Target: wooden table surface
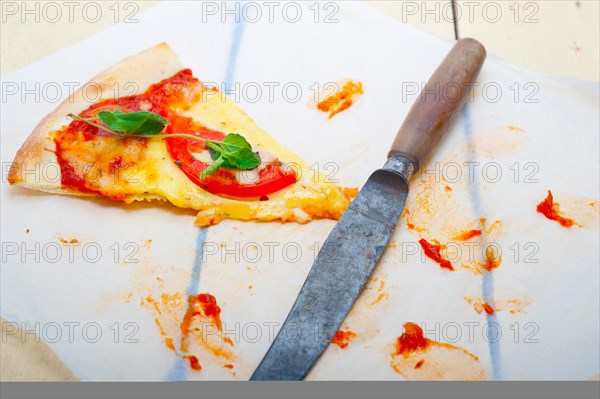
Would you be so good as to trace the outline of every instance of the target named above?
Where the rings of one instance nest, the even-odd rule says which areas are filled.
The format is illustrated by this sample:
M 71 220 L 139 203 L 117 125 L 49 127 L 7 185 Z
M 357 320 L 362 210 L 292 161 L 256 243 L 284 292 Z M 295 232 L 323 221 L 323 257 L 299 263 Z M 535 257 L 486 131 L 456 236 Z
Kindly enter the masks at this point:
M 451 0 L 410 1 L 399 0 L 395 1 L 367 1 L 368 4 L 395 18 L 418 28 L 448 39 L 455 38 L 455 27 L 460 37 L 475 37 L 483 43 L 490 53 L 515 65 L 548 75 L 569 76 L 592 81 L 600 81 L 600 0 L 557 0 L 529 1 L 505 0 L 472 2 L 457 0 L 455 7 L 457 17 L 453 18 Z M 96 2 L 102 9 L 101 18 L 93 23 L 78 19 L 59 18 L 58 22 L 41 18 L 36 21 L 34 15 L 21 15 L 22 2 L 3 1 L 1 5 L 2 15 L 0 22 L 0 74 L 4 75 L 43 58 L 80 41 L 114 24 L 114 2 Z M 13 325 L 2 319 L 2 339 L 0 343 L 0 381 L 71 381 L 77 379 L 46 345 L 31 334 L 13 334 Z M 158 1 L 120 2 L 121 15 L 131 12 L 140 13 L 156 5 Z M 44 2 L 31 2 L 30 8 L 42 7 Z M 78 3 L 84 8 L 86 1 Z

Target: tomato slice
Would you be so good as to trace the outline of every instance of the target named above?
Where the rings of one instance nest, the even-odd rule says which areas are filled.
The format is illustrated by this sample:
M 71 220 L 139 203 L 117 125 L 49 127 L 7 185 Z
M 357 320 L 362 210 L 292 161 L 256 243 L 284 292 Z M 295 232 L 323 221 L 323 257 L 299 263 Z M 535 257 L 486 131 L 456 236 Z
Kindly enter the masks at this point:
M 206 150 L 204 143 L 191 139 L 175 137 L 166 139 L 167 149 L 172 159 L 193 183 L 213 194 L 241 198 L 251 198 L 268 199 L 268 195 L 284 189 L 297 181 L 296 172 L 291 168 L 286 168 L 278 161 L 268 164 L 258 171 L 258 178 L 255 183 L 243 184 L 238 181 L 234 173 L 226 169 L 220 169 L 214 174 L 200 180 L 200 176 L 209 165 L 195 158 L 192 154 Z M 167 128 L 166 133 L 186 133 L 213 140 L 224 140 L 225 134 L 221 132 L 212 130 L 198 124 L 189 118 L 178 116 L 169 116 L 170 124 Z

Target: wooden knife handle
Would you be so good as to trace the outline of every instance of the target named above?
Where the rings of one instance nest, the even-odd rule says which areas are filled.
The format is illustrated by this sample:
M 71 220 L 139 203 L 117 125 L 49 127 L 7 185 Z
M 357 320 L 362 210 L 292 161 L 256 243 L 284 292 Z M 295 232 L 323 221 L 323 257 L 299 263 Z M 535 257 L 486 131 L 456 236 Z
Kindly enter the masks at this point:
M 414 103 L 402 125 L 391 147 L 388 157 L 397 156 L 402 156 L 411 161 L 416 172 L 425 161 L 451 124 L 454 117 L 458 115 L 469 94 L 486 57 L 486 51 L 482 44 L 473 39 L 462 39 L 457 42 L 422 90 L 418 100 Z

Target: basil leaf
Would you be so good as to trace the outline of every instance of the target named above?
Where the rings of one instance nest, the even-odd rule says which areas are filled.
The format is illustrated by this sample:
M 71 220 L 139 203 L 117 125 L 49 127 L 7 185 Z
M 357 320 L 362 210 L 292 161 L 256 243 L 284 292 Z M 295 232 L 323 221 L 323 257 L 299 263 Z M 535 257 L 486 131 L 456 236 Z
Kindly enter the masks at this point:
M 242 135 L 235 133 L 227 134 L 223 141 L 220 142 L 225 149 L 235 150 L 235 147 L 250 149 L 251 151 L 251 146 Z
M 229 163 L 235 167 L 235 168 L 245 170 L 252 169 L 260 165 L 261 161 L 259 156 L 254 152 L 250 149 L 245 148 L 241 148 L 236 152 L 234 157 L 228 157 Z
M 169 122 L 161 116 L 152 112 L 142 111 L 125 113 L 119 110 L 112 111 L 114 112 L 104 111 L 99 112 L 98 116 L 107 127 L 115 131 L 126 135 L 131 134 L 142 136 L 148 136 L 160 133 Z
M 243 136 L 235 133 L 230 133 L 225 137 L 223 141 L 207 141 L 206 143 L 215 162 L 219 161 L 219 167 L 233 168 L 245 170 L 254 168 L 260 165 L 261 161 L 259 156 L 253 151 L 250 145 Z

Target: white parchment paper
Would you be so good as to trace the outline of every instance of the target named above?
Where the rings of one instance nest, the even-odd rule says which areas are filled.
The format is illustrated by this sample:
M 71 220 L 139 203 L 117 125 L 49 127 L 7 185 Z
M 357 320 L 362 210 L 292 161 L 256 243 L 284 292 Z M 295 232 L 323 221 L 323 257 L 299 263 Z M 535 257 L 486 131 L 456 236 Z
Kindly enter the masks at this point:
M 121 24 L 39 62 L 4 77 L 1 115 L 2 219 L 1 316 L 40 335 L 81 380 L 248 379 L 292 305 L 318 249 L 335 222 L 321 219 L 305 225 L 272 223 L 262 224 L 226 221 L 202 231 L 193 226 L 194 214 L 166 206 L 139 204 L 128 206 L 107 201 L 50 195 L 7 186 L 7 167 L 20 145 L 42 117 L 69 96 L 68 85 L 78 85 L 119 60 L 162 41 L 168 42 L 199 79 L 220 84 L 227 81 L 229 94 L 263 128 L 323 173 L 330 174 L 344 186 L 359 187 L 373 170 L 381 166 L 398 127 L 417 96 L 417 92 L 453 45 L 390 19 L 354 1 L 341 3 L 332 23 L 316 22 L 309 4 L 303 5 L 300 21 L 291 24 L 276 11 L 272 23 L 265 14 L 257 23 L 235 21 L 233 16 L 209 15 L 200 3 L 164 2 L 138 17 L 139 23 Z M 489 56 L 471 101 L 430 162 L 430 169 L 449 180 L 448 160 L 456 160 L 466 180 L 464 161 L 480 162 L 473 182 L 455 186 L 456 195 L 466 198 L 459 206 L 475 220 L 482 217 L 503 222 L 503 233 L 496 240 L 503 250 L 503 265 L 486 277 L 461 268 L 452 274 L 421 255 L 406 255 L 421 236 L 407 229 L 403 216 L 381 263 L 344 324 L 358 335 L 345 350 L 331 344 L 308 377 L 312 379 L 403 379 L 390 366 L 390 355 L 404 322 L 424 323 L 429 339 L 455 344 L 476 355 L 492 379 L 590 379 L 599 373 L 599 238 L 597 225 L 567 229 L 535 212 L 535 207 L 551 188 L 557 200 L 563 195 L 599 199 L 599 98 L 597 85 L 562 83 L 509 65 Z M 231 362 L 207 355 L 200 359 L 204 369 L 197 373 L 165 346 L 152 311 L 140 303 L 149 295 L 159 297 L 163 293 L 210 293 L 217 297 L 225 330 L 235 342 Z M 361 80 L 365 93 L 353 107 L 331 119 L 309 107 L 316 86 L 346 78 Z M 500 311 L 492 318 L 476 312 L 464 297 L 527 298 L 529 304 L 520 312 Z M 491 322 L 501 334 L 495 343 L 485 338 Z M 78 239 L 78 245 L 64 244 L 61 240 Z M 234 363 L 234 369 L 223 368 L 223 363 Z M 499 170 L 502 178 L 489 177 Z

